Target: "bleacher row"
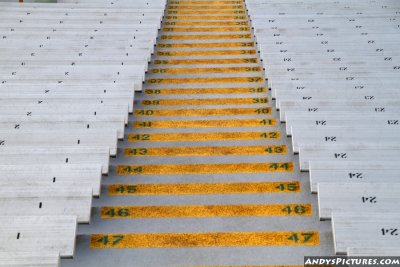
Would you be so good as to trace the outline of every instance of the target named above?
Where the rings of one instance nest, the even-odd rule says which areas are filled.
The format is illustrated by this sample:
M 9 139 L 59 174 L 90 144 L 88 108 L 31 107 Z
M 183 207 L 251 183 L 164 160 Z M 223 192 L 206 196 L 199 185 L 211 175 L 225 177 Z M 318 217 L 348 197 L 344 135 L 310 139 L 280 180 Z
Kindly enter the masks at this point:
M 80 1 L 60 1 L 56 3 L 0 3 L 0 200 L 0 266 L 59 266 L 59 257 L 73 257 L 77 223 L 90 223 L 92 197 L 100 196 L 101 177 L 108 173 L 110 156 L 117 155 L 117 141 L 124 138 L 124 128 L 128 121 L 128 113 L 133 111 L 134 91 L 141 90 L 147 66 L 154 48 L 166 4 L 166 0 L 137 0 L 133 1 L 84 0 Z
M 393 0 L 346 1 L 338 0 L 330 1 L 312 0 L 308 1 L 274 0 L 246 0 L 247 6 L 270 88 L 276 100 L 276 106 L 280 111 L 281 121 L 286 122 L 287 135 L 292 137 L 294 152 L 299 153 L 301 170 L 310 172 L 311 191 L 318 194 L 319 213 L 320 219 L 332 219 L 335 253 L 356 256 L 365 255 L 400 255 L 400 214 L 397 207 L 400 200 L 400 145 L 399 141 L 400 125 L 400 87 L 400 2 Z

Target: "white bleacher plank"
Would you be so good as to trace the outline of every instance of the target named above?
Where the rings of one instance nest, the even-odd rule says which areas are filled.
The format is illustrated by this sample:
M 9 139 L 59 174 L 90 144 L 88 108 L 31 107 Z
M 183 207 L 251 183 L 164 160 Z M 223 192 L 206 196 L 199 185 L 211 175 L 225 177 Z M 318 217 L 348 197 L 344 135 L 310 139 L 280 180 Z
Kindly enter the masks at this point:
M 358 248 L 348 248 L 347 256 L 372 256 L 381 257 L 400 256 L 400 252 L 399 248 L 385 247 L 373 247 L 369 248 L 362 247 Z
M 96 116 L 115 115 L 124 116 L 124 121 L 126 125 L 128 122 L 128 106 L 123 104 L 117 105 L 87 105 L 85 106 L 73 104 L 71 105 L 39 105 L 34 105 L 15 106 L 11 105 L 2 105 L 0 108 L 0 116 L 13 116 L 52 115 L 58 114 L 59 115 L 68 115 Z M 0 97 L 3 92 L 0 87 Z M 55 92 L 50 92 L 46 94 L 52 94 Z M 79 94 L 78 90 L 75 94 Z
M 70 115 L 60 116 L 51 116 L 47 115 L 45 116 L 40 116 L 29 118 L 26 116 L 0 116 L 0 128 L 8 131 L 12 129 L 23 132 L 46 131 L 50 131 L 54 129 L 67 132 L 70 129 L 79 130 L 83 131 L 88 129 L 93 130 L 108 130 L 112 129 L 117 131 L 117 137 L 123 140 L 125 125 L 123 116 L 101 116 L 103 117 Z
M 277 107 L 280 111 L 280 121 L 286 121 L 286 112 L 291 112 L 295 111 L 301 113 L 308 112 L 311 117 L 313 113 L 336 113 L 351 112 L 355 113 L 359 112 L 380 113 L 384 112 L 387 113 L 399 113 L 399 102 L 392 99 L 398 99 L 398 95 L 390 95 L 376 96 L 369 94 L 365 94 L 361 97 L 365 100 L 350 100 L 344 97 L 333 100 L 324 101 L 312 100 L 316 98 L 308 94 L 307 95 L 299 96 L 297 101 L 276 101 Z
M 318 192 L 317 184 L 320 183 L 400 183 L 400 165 L 395 161 L 376 161 L 371 160 L 361 161 L 350 161 L 346 162 L 328 161 L 317 160 L 309 162 L 310 182 L 311 192 L 316 193 Z
M 59 254 L 55 252 L 31 251 L 33 252 L 15 252 L 12 251 L 8 252 L 0 252 L 0 267 L 60 267 Z
M 373 144 L 353 145 L 338 145 L 334 146 L 320 145 L 299 145 L 299 153 L 300 169 L 303 171 L 309 171 L 309 162 L 317 160 L 327 161 L 329 160 L 338 162 L 343 161 L 356 161 L 371 160 L 371 158 L 378 158 L 382 161 L 398 161 L 400 158 L 400 145 L 396 145 L 392 144 L 388 145 L 379 145 L 372 143 Z
M 139 76 L 136 81 L 129 79 L 120 79 L 122 80 L 114 79 L 105 79 L 100 77 L 96 78 L 96 83 L 91 79 L 86 79 L 78 77 L 74 79 L 71 79 L 59 77 L 58 79 L 53 77 L 49 79 L 43 79 L 37 78 L 31 77 L 33 78 L 22 80 L 14 79 L 2 80 L 1 83 L 6 84 L 18 86 L 27 86 L 32 84 L 36 84 L 36 85 L 40 84 L 44 86 L 54 86 L 59 84 L 63 84 L 66 86 L 77 86 L 79 85 L 84 86 L 88 86 L 92 85 L 97 84 L 102 87 L 106 86 L 111 87 L 118 87 L 130 89 L 130 88 L 134 88 L 135 91 L 141 91 L 142 87 L 141 76 L 139 82 Z M 96 95 L 95 97 L 100 97 Z M 107 97 L 107 95 L 102 96 Z M 65 94 L 68 96 L 68 93 Z M 10 95 L 13 97 L 13 94 Z M 108 96 L 109 97 L 113 96 Z
M 351 144 L 353 145 L 360 144 L 360 145 L 374 143 L 378 145 L 400 144 L 400 141 L 398 137 L 400 133 L 400 129 L 394 128 L 389 131 L 384 129 L 370 129 L 366 132 L 365 129 L 359 129 L 339 127 L 328 127 L 324 129 L 320 129 L 317 131 L 314 129 L 295 127 L 297 128 L 292 128 L 292 139 L 293 151 L 298 154 L 300 145 L 309 145 L 313 144 L 318 145 L 333 145 L 331 146 Z
M 392 82 L 387 80 L 375 79 L 377 80 L 367 82 L 363 81 L 347 80 L 345 81 L 341 80 L 331 81 L 317 80 L 309 81 L 311 80 L 306 81 L 294 80 L 282 82 L 276 82 L 271 92 L 274 98 L 278 95 L 280 95 L 276 92 L 282 90 L 287 91 L 291 91 L 306 92 L 306 90 L 321 90 L 321 88 L 327 88 L 327 90 L 335 90 L 340 94 L 345 91 L 350 93 L 353 91 L 357 91 L 361 92 L 366 91 L 373 91 L 377 93 L 385 92 L 387 88 L 390 92 L 391 91 L 396 89 L 397 83 Z M 375 88 L 385 88 L 385 90 L 377 92 Z
M 128 105 L 128 112 L 133 112 L 133 94 L 131 86 L 124 86 L 119 90 L 113 90 L 113 86 L 108 87 L 104 84 L 99 86 L 103 91 L 102 95 L 99 91 L 93 90 L 87 90 L 86 92 L 78 93 L 87 87 L 84 85 L 80 85 L 82 89 L 79 91 L 79 83 L 70 86 L 64 83 L 62 87 L 58 87 L 56 83 L 50 84 L 42 84 L 42 89 L 39 88 L 40 83 L 30 84 L 31 88 L 24 93 L 23 89 L 26 84 L 19 83 L 21 84 L 8 84 L 5 86 L 0 86 L 0 92 L 1 96 L 0 100 L 1 106 L 12 105 L 18 106 L 22 105 L 26 106 L 39 105 L 70 105 L 74 106 L 78 105 L 83 106 L 89 105 L 107 106 L 116 105 L 114 106 L 124 105 Z M 70 89 L 68 88 L 78 88 L 78 90 Z M 13 90 L 11 94 L 8 90 Z M 126 116 L 126 114 L 121 114 L 121 116 Z
M 101 164 L 103 174 L 108 174 L 109 166 L 109 148 L 105 147 L 83 147 L 79 148 L 69 147 L 51 147 L 28 146 L 24 147 L 0 147 L 0 162 L 5 165 L 16 165 L 20 163 L 21 167 L 32 164 L 45 164 L 43 163 L 52 164 Z
M 315 125 L 321 127 L 320 128 L 333 126 L 334 127 L 340 126 L 344 127 L 348 127 L 352 126 L 356 128 L 363 127 L 383 127 L 387 126 L 394 127 L 398 127 L 400 124 L 399 115 L 395 113 L 391 114 L 381 113 L 371 113 L 367 118 L 362 112 L 356 113 L 352 116 L 348 116 L 348 114 L 344 112 L 321 112 L 315 113 L 305 112 L 301 112 L 287 111 L 286 114 L 286 131 L 288 135 L 292 135 L 292 129 L 299 126 L 304 127 L 310 126 L 311 127 Z
M 330 219 L 333 212 L 366 212 L 370 213 L 381 212 L 390 212 L 396 209 L 400 198 L 400 184 L 388 183 L 364 183 L 360 184 L 350 183 L 318 183 L 318 196 L 319 218 L 322 219 Z
M 38 146 L 42 147 L 51 146 L 70 146 L 74 147 L 97 146 L 104 146 L 109 148 L 109 152 L 111 156 L 117 156 L 117 143 L 118 141 L 116 131 L 102 132 L 98 133 L 70 132 L 24 132 L 20 133 L 10 130 L 8 131 L 0 130 L 0 144 L 6 147 L 13 146 L 21 147 L 28 146 Z
M 53 252 L 59 253 L 61 257 L 73 257 L 75 246 L 76 225 L 77 221 L 75 216 L 0 216 L 0 245 L 0 250 L 4 252 L 14 251 L 22 252 L 27 251 L 27 252 L 36 250 L 40 251 Z
M 392 247 L 400 250 L 400 213 L 363 213 L 357 212 L 355 213 L 333 213 L 332 218 L 332 225 L 334 238 L 335 252 L 337 254 L 346 254 L 349 247 Z
M 31 186 L 27 187 L 0 187 L 0 206 L 3 212 L 1 216 L 17 216 L 22 214 L 28 216 L 72 215 L 77 217 L 78 223 L 89 223 L 90 221 L 92 198 L 92 189 L 88 187 L 38 187 Z
M 101 165 L 89 164 L 64 164 L 60 165 L 54 164 L 46 164 L 17 165 L 0 165 L 0 187 L 27 187 L 31 186 L 40 187 L 40 186 L 49 187 L 53 186 L 60 187 L 91 187 L 94 196 L 99 196 L 100 194 L 101 181 L 102 177 L 101 170 Z

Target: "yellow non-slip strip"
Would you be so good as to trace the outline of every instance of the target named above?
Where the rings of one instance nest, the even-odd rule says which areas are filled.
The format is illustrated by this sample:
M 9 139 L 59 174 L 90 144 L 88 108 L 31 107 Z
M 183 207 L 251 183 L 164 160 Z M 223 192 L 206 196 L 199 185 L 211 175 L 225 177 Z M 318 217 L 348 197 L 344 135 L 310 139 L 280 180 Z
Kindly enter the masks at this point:
M 229 265 L 231 266 L 193 266 L 196 267 L 304 267 L 304 265 L 248 265 L 244 266 L 242 265 L 238 266 L 238 265 L 233 266 Z M 321 267 L 323 266 L 319 266 L 317 267 Z M 329 267 L 333 267 L 334 266 L 330 266 Z M 328 266 L 326 266 L 324 267 L 328 267 Z
M 141 109 L 135 110 L 135 115 L 138 116 L 197 116 L 217 116 L 240 115 L 262 115 L 271 114 L 272 108 L 256 108 L 258 109 L 250 108 L 229 108 L 227 109 L 173 109 L 175 110 L 157 109 L 153 110 L 149 109 L 145 110 Z
M 175 10 L 173 11 L 167 11 L 167 14 L 170 15 L 193 15 L 191 14 L 198 15 L 211 15 L 218 14 L 237 15 L 241 15 L 245 14 L 245 11 L 243 10 L 208 10 L 204 11 L 192 10 Z
M 150 73 L 155 74 L 186 74 L 207 73 L 230 73 L 251 72 L 259 72 L 263 70 L 259 67 L 224 67 L 220 68 L 153 68 L 149 70 Z
M 298 193 L 300 190 L 300 183 L 297 181 L 291 181 L 289 182 L 255 182 L 217 183 L 200 183 L 178 184 L 113 184 L 108 187 L 108 195 L 167 195 L 190 194 L 250 194 L 273 193 Z
M 250 50 L 210 50 L 200 51 L 202 50 L 196 51 L 158 51 L 157 54 L 159 56 L 216 56 L 237 55 L 252 55 L 256 54 L 256 51 L 252 49 L 248 49 Z M 256 68 L 260 69 L 260 66 Z
M 173 88 L 153 89 L 151 88 L 143 90 L 146 95 L 171 95 L 192 94 L 245 94 L 262 93 L 266 93 L 266 87 L 239 87 L 235 88 L 234 87 L 230 88 Z
M 252 38 L 251 34 L 211 34 L 209 35 L 162 35 L 161 38 L 163 40 L 197 40 L 216 39 L 248 39 Z
M 206 5 L 182 5 L 184 4 L 176 5 L 169 5 L 167 10 L 205 10 L 209 9 L 216 10 L 226 9 L 235 10 L 244 10 L 244 6 L 242 5 L 207 5 L 207 3 L 204 4 Z
M 181 15 L 177 16 L 166 16 L 165 19 L 168 20 L 211 20 L 222 20 L 227 21 L 231 20 L 232 21 L 243 20 L 247 20 L 247 17 L 245 16 L 239 15 L 241 16 L 184 16 Z
M 210 83 L 260 83 L 264 81 L 263 77 L 257 76 L 255 77 L 232 77 L 216 78 L 218 77 L 210 78 L 160 78 L 156 78 L 145 80 L 149 84 L 198 84 L 205 83 L 203 84 Z
M 91 235 L 90 247 L 94 249 L 109 248 L 167 248 L 190 247 L 230 247 L 253 246 L 314 246 L 320 244 L 318 231 L 300 231 L 294 232 L 288 231 L 286 232 L 209 232 L 203 233 L 199 232 L 183 233 L 149 233 L 127 234 L 120 233 L 102 234 L 95 234 Z
M 248 26 L 248 22 L 244 21 L 179 21 L 175 22 L 169 21 L 167 21 L 163 24 L 166 26 L 215 26 Z
M 259 127 L 272 126 L 276 125 L 276 119 L 265 119 L 261 120 L 257 119 L 235 119 L 233 120 L 179 120 L 141 121 L 135 121 L 133 127 L 136 128 L 204 128 L 227 127 Z
M 134 175 L 169 174 L 215 174 L 238 173 L 254 173 L 277 172 L 291 172 L 294 170 L 294 166 L 293 162 L 269 162 L 265 163 L 247 163 L 225 164 L 161 164 L 139 165 L 117 165 L 117 175 Z
M 258 63 L 258 59 L 256 58 L 232 58 L 228 59 L 191 59 L 177 60 L 173 59 L 163 60 L 155 60 L 152 62 L 156 65 L 183 65 L 204 64 L 251 64 Z
M 124 150 L 124 155 L 131 157 L 156 156 L 168 157 L 169 156 L 218 156 L 241 155 L 251 155 L 274 154 L 286 154 L 287 150 L 285 145 L 274 145 L 270 146 L 228 146 L 224 147 L 220 146 L 198 147 L 156 147 L 142 148 L 144 147 L 126 148 Z
M 270 131 L 268 132 L 217 132 L 195 133 L 160 133 L 138 134 L 128 134 L 128 142 L 161 142 L 184 141 L 204 141 L 227 140 L 267 140 L 271 139 L 278 140 L 280 139 L 280 131 Z
M 147 106 L 183 106 L 187 105 L 191 106 L 220 105 L 237 105 L 244 104 L 242 105 L 255 104 L 264 104 L 269 102 L 267 96 L 262 98 L 210 98 L 188 99 L 169 99 L 147 100 L 142 100 L 140 104 Z
M 190 4 L 194 4 L 194 5 L 198 4 L 202 5 L 206 4 L 211 5 L 223 4 L 232 5 L 236 5 L 243 4 L 243 1 L 171 1 L 170 4 L 183 4 L 181 5 Z
M 165 32 L 248 32 L 249 34 L 250 30 L 248 27 L 210 27 L 212 28 L 204 27 L 200 27 L 192 28 L 194 27 L 190 27 L 188 28 L 162 28 L 162 31 Z
M 312 216 L 312 208 L 311 204 L 241 204 L 237 205 L 199 205 L 177 206 L 117 206 L 101 207 L 101 219 L 122 218 L 130 219 L 139 218 L 174 218 L 197 217 L 220 217 L 243 216 Z
M 218 43 L 184 43 L 164 44 L 158 44 L 157 46 L 160 48 L 215 48 L 236 47 L 252 47 L 254 46 L 254 42 L 220 42 Z

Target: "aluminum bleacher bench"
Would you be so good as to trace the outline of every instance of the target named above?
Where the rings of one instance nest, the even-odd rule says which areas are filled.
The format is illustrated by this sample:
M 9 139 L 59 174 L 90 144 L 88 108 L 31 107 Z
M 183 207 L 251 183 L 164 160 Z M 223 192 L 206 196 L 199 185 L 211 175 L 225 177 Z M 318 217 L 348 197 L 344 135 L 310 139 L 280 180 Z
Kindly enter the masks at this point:
M 0 100 L 1 106 L 13 105 L 16 106 L 36 106 L 34 105 L 47 106 L 55 105 L 88 106 L 128 106 L 128 112 L 133 112 L 133 105 L 134 95 L 130 86 L 124 86 L 124 89 L 114 90 L 113 86 L 100 85 L 96 90 L 85 90 L 79 88 L 87 88 L 84 86 L 79 87 L 79 83 L 70 86 L 66 84 L 45 84 L 40 89 L 40 83 L 31 84 L 29 88 L 26 89 L 25 94 L 23 89 L 26 84 L 13 84 L 7 83 L 7 85 L 0 86 Z M 126 113 L 117 114 L 126 118 Z M 63 90 L 67 88 L 71 88 L 71 91 Z M 12 93 L 9 92 L 13 89 Z M 74 88 L 79 90 L 72 89 Z
M 45 251 L 45 254 L 51 252 L 59 253 L 60 257 L 73 257 L 75 246 L 75 239 L 77 224 L 77 220 L 75 216 L 0 216 L 0 245 L 2 252 L 6 252 Z
M 318 192 L 317 184 L 320 183 L 400 183 L 400 167 L 397 161 L 383 161 L 375 160 L 375 161 L 371 160 L 359 161 L 348 161 L 344 162 L 326 161 L 318 160 L 309 162 L 310 179 L 311 191 L 314 193 Z
M 361 144 L 369 144 L 373 142 L 379 145 L 400 144 L 400 141 L 398 137 L 400 133 L 400 129 L 396 128 L 388 129 L 370 129 L 366 132 L 365 129 L 358 129 L 338 127 L 329 127 L 325 129 L 321 129 L 317 130 L 305 128 L 296 128 L 292 129 L 292 138 L 293 150 L 295 153 L 299 151 L 299 145 L 309 145 L 313 144 L 318 145 L 339 145 L 354 144 L 352 145 Z
M 1 129 L 9 130 L 13 129 L 17 131 L 25 132 L 42 131 L 50 131 L 53 129 L 68 131 L 69 129 L 84 130 L 89 130 L 106 131 L 112 129 L 117 131 L 117 137 L 120 139 L 124 139 L 125 121 L 123 116 L 109 116 L 111 115 L 103 116 L 87 116 L 65 115 L 66 116 L 59 115 L 51 116 L 47 115 L 45 116 L 30 117 L 24 116 L 0 116 L 0 123 Z
M 13 187 L 34 186 L 36 187 L 41 186 L 51 188 L 51 186 L 62 187 L 90 187 L 94 196 L 99 196 L 100 194 L 101 181 L 102 177 L 101 169 L 101 165 L 95 164 L 43 164 L 31 164 L 27 165 L 22 164 L 12 165 L 0 165 L 0 187 Z
M 400 252 L 400 240 L 399 236 L 400 226 L 400 213 L 372 213 L 364 212 L 342 213 L 338 212 L 332 214 L 332 225 L 334 238 L 335 254 L 347 254 L 348 248 L 359 247 L 357 248 L 384 247 L 390 247 L 395 248 Z
M 343 92 L 349 92 L 358 91 L 362 92 L 364 89 L 366 92 L 374 89 L 377 94 L 376 88 L 384 88 L 390 91 L 396 88 L 397 83 L 391 81 L 380 79 L 375 79 L 377 80 L 365 82 L 366 81 L 350 80 L 324 81 L 324 80 L 307 81 L 293 80 L 281 82 L 276 82 L 272 88 L 272 91 L 271 91 L 273 98 L 277 99 L 278 91 L 288 91 L 292 90 L 300 93 L 304 91 L 305 92 L 308 90 L 320 90 L 322 87 L 327 89 L 327 91 L 336 90 L 340 94 Z M 386 91 L 379 91 L 379 93 L 383 93 Z
M 340 99 L 323 101 L 309 99 L 313 96 L 308 95 L 300 97 L 298 101 L 277 101 L 277 107 L 280 111 L 280 121 L 286 121 L 286 112 L 293 112 L 295 111 L 304 114 L 306 111 L 312 118 L 313 114 L 318 115 L 318 113 L 327 114 L 331 113 L 339 114 L 352 113 L 356 115 L 360 113 L 370 113 L 374 114 L 378 113 L 391 114 L 398 114 L 399 110 L 399 101 L 395 100 L 398 97 L 394 95 L 385 99 L 381 99 L 375 100 L 375 95 L 363 95 L 364 100 L 349 100 L 344 98 Z
M 322 220 L 331 219 L 332 213 L 337 212 L 354 212 L 385 213 L 389 213 L 394 210 L 395 210 L 399 202 L 400 194 L 400 184 L 390 183 L 318 183 L 318 196 L 319 218 Z
M 59 267 L 60 263 L 59 254 L 56 252 L 44 252 L 40 251 L 22 252 L 15 252 L 12 251 L 8 252 L 0 252 L 0 267 L 21 267 L 25 266 L 36 267 Z
M 68 187 L 38 186 L 25 186 L 23 187 L 0 187 L 0 206 L 3 211 L 2 216 L 17 216 L 23 214 L 27 216 L 64 215 L 72 215 L 77 217 L 77 223 L 89 223 L 90 221 L 92 198 L 92 189 L 89 187 Z
M 0 163 L 7 165 L 13 165 L 20 164 L 24 165 L 37 164 L 41 164 L 45 162 L 48 164 L 101 164 L 103 174 L 108 174 L 109 164 L 109 147 L 83 147 L 79 148 L 73 147 L 40 147 L 36 146 L 22 147 L 4 147 L 6 146 L 0 148 Z
M 123 115 L 125 119 L 125 124 L 129 123 L 128 122 L 128 106 L 123 104 L 117 105 L 102 105 L 100 104 L 88 105 L 84 107 L 75 104 L 69 105 L 43 105 L 33 104 L 35 105 L 19 106 L 13 106 L 12 110 L 9 105 L 5 105 L 0 107 L 0 115 L 26 116 L 39 115 L 44 115 L 53 114 L 64 115 L 71 114 L 69 115 L 77 114 L 85 116 L 92 115 L 92 116 L 119 115 Z M 1 88 L 0 90 L 0 96 L 2 95 Z M 79 91 L 76 92 L 79 94 Z
M 400 158 L 400 145 L 393 144 L 387 145 L 381 145 L 373 143 L 358 145 L 349 144 L 347 145 L 336 145 L 332 146 L 326 145 L 299 145 L 299 153 L 300 169 L 303 171 L 309 171 L 309 161 L 321 160 L 325 161 L 329 160 L 334 161 L 358 161 L 369 160 L 372 156 L 384 161 L 398 161 Z
M 359 101 L 364 100 L 383 100 L 392 99 L 400 95 L 394 88 L 385 88 L 386 91 L 378 92 L 369 88 L 364 88 L 360 90 L 355 89 L 354 87 L 348 90 L 342 89 L 342 87 L 336 88 L 329 87 L 325 87 L 323 92 L 320 90 L 312 88 L 308 88 L 293 90 L 293 88 L 287 88 L 280 86 L 278 91 L 275 92 L 275 97 L 280 99 L 281 103 L 285 101 L 290 101 L 294 104 L 298 101 L 305 100 L 305 99 L 313 101 L 325 101 L 328 105 L 340 104 L 344 100 Z M 337 102 L 337 100 L 341 100 Z
M 37 146 L 41 147 L 54 146 L 66 146 L 77 147 L 96 146 L 109 148 L 109 153 L 112 157 L 117 155 L 117 136 L 116 131 L 104 131 L 96 133 L 90 133 L 82 131 L 70 131 L 66 132 L 60 131 L 54 131 L 18 132 L 13 130 L 5 131 L 0 129 L 0 142 L 3 147 L 14 147 Z
M 291 129 L 300 126 L 314 126 L 314 125 L 322 127 L 327 126 L 352 126 L 356 128 L 361 127 L 368 127 L 372 128 L 377 127 L 386 127 L 384 126 L 396 127 L 400 125 L 399 116 L 397 113 L 389 114 L 391 113 L 371 113 L 367 118 L 362 112 L 351 114 L 354 116 L 349 116 L 345 113 L 333 112 L 321 112 L 317 113 L 301 112 L 288 111 L 286 114 L 286 130 L 288 135 L 292 134 Z

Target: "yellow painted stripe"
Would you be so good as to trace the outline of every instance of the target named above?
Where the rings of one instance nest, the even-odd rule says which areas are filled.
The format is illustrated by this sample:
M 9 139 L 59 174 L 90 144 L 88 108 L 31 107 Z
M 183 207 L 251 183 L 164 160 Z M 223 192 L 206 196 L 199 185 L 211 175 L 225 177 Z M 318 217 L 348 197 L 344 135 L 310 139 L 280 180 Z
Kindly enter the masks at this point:
M 248 49 L 250 50 L 209 50 L 201 51 L 203 50 L 193 51 L 158 51 L 157 54 L 159 56 L 214 56 L 239 55 L 252 55 L 256 54 L 256 51 L 252 49 Z
M 265 119 L 261 120 L 255 119 L 236 119 L 232 120 L 178 120 L 146 121 L 134 121 L 134 128 L 204 128 L 227 127 L 259 127 L 272 126 L 276 125 L 276 119 Z
M 250 29 L 247 27 L 210 27 L 212 28 L 204 27 L 200 27 L 192 28 L 194 27 L 184 28 L 168 28 L 166 27 L 161 29 L 164 32 L 250 32 Z
M 254 46 L 254 42 L 220 42 L 218 43 L 184 43 L 164 44 L 158 44 L 157 47 L 162 48 L 215 48 L 236 47 L 252 47 Z
M 218 14 L 237 15 L 241 15 L 245 14 L 245 11 L 243 10 L 236 10 L 232 11 L 228 10 L 209 10 L 205 11 L 191 10 L 178 10 L 174 11 L 167 11 L 167 14 L 170 15 L 193 15 L 191 14 L 198 15 L 211 15 Z
M 217 116 L 240 115 L 262 115 L 271 114 L 272 110 L 271 108 L 256 108 L 258 109 L 250 108 L 229 108 L 227 109 L 179 109 L 173 110 L 159 109 L 151 110 L 149 109 L 145 110 L 141 109 L 135 110 L 135 115 L 140 117 L 143 116 Z
M 220 217 L 243 216 L 312 216 L 312 208 L 311 204 L 240 204 L 238 205 L 204 205 L 172 206 L 109 206 L 101 208 L 101 219 L 110 219 L 115 218 L 119 219 L 124 218 L 128 219 L 141 218 L 176 218 L 199 217 Z
M 230 73 L 251 72 L 260 72 L 262 68 L 258 67 L 224 67 L 220 68 L 153 68 L 149 70 L 150 73 L 155 74 L 187 74 L 206 73 Z
M 230 105 L 234 104 L 239 105 L 244 104 L 242 105 L 251 104 L 264 104 L 269 102 L 267 96 L 262 98 L 216 98 L 180 99 L 169 99 L 147 100 L 142 100 L 140 104 L 147 106 L 177 106 L 186 105 L 193 106 L 214 105 Z
M 143 90 L 146 95 L 173 95 L 178 94 L 176 95 L 187 94 L 245 94 L 262 93 L 266 93 L 266 87 L 240 87 L 236 88 L 173 88 L 153 89 L 151 88 Z
M 226 9 L 235 10 L 244 10 L 244 9 L 243 5 L 174 5 L 169 5 L 167 10 L 205 10 L 209 9 L 216 10 Z
M 241 1 L 171 1 L 170 4 L 178 4 L 182 5 L 189 4 L 194 5 L 198 4 L 203 5 L 206 3 L 209 5 L 225 4 L 230 5 L 236 5 L 243 4 L 243 2 Z
M 240 15 L 238 16 L 185 16 L 179 15 L 181 16 L 166 16 L 165 19 L 168 20 L 218 20 L 216 21 L 221 20 L 227 21 L 229 20 L 233 21 L 242 20 L 247 20 L 247 17 L 245 16 Z
M 163 24 L 166 26 L 215 26 L 248 26 L 248 22 L 244 21 L 183 21 L 175 22 L 171 21 L 167 21 Z
M 294 170 L 294 166 L 293 162 L 273 162 L 269 163 L 247 163 L 225 164 L 161 164 L 139 165 L 117 165 L 117 175 L 132 175 L 134 174 L 139 175 L 162 174 L 213 174 L 236 173 L 254 173 L 277 172 L 291 172 Z
M 225 183 L 197 183 L 175 184 L 113 184 L 108 187 L 108 195 L 161 195 L 194 194 L 250 194 L 273 193 L 296 193 L 300 192 L 300 182 L 296 181 L 291 181 L 289 182 L 254 182 L 246 183 L 248 182 Z
M 172 61 L 171 59 L 165 60 L 155 60 L 152 62 L 156 65 L 191 65 L 196 64 L 194 65 L 203 64 L 251 64 L 258 63 L 258 59 L 254 58 L 233 58 L 229 59 L 193 59 L 177 60 L 173 59 Z
M 264 81 L 262 77 L 258 76 L 254 77 L 227 77 L 219 78 L 215 77 L 211 78 L 163 78 L 165 79 L 158 78 L 160 79 L 155 78 L 146 80 L 147 84 L 191 84 L 212 83 L 260 83 Z
M 163 40 L 198 40 L 217 39 L 248 39 L 252 38 L 252 34 L 212 34 L 210 35 L 162 35 L 161 38 Z
M 192 266 L 195 267 L 304 267 L 304 265 L 252 265 L 240 266 L 236 265 L 234 266 Z M 332 266 L 326 265 L 326 267 L 334 267 Z M 317 267 L 321 267 L 323 266 L 319 266 Z
M 274 154 L 286 154 L 287 150 L 285 145 L 274 145 L 270 146 L 230 146 L 224 147 L 220 146 L 202 147 L 151 147 L 145 148 L 141 147 L 131 148 L 124 148 L 124 155 L 130 157 L 157 156 L 161 156 L 165 157 L 170 156 L 218 156 L 241 155 L 251 155 Z
M 215 232 L 201 233 L 197 232 L 187 233 L 153 233 L 121 234 L 116 233 L 108 234 L 95 234 L 91 235 L 90 247 L 95 249 L 108 248 L 166 248 L 189 247 L 229 247 L 252 246 L 314 246 L 320 244 L 318 231 L 302 231 L 294 232 L 288 231 L 286 232 Z
M 195 133 L 160 133 L 138 134 L 128 134 L 128 142 L 141 142 L 145 141 L 152 142 L 160 142 L 183 141 L 203 141 L 226 140 L 267 140 L 271 139 L 280 140 L 280 131 L 271 131 L 269 132 L 217 132 Z

